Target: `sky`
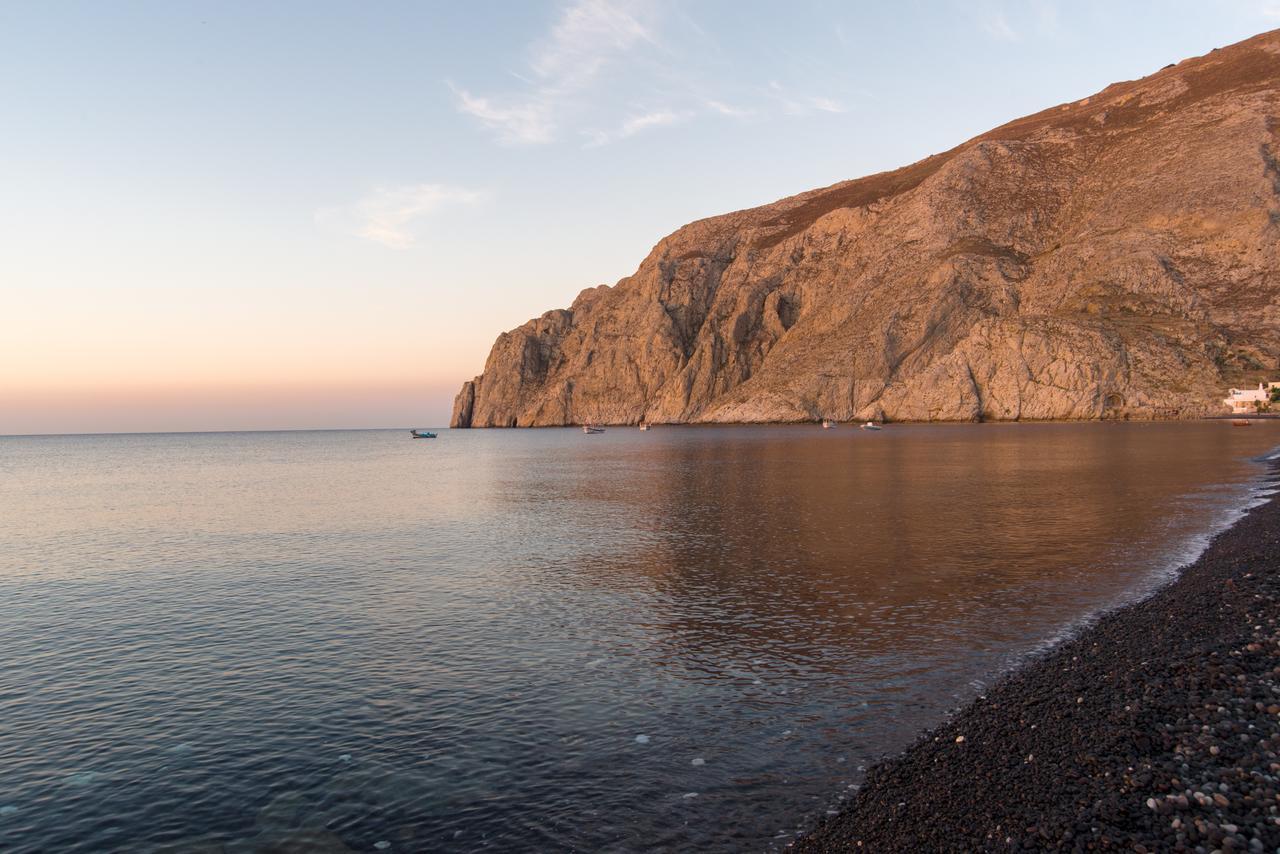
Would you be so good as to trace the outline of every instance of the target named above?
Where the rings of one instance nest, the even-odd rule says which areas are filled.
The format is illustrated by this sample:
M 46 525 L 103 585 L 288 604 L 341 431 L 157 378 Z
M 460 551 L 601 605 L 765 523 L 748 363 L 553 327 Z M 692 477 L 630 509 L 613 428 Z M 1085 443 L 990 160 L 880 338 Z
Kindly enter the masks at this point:
M 1280 26 L 1280 0 L 834 2 L 830 0 L 611 0 L 419 2 L 45 2 L 0 2 L 0 434 L 422 426 L 444 425 L 460 383 L 480 372 L 496 335 L 572 300 L 581 289 L 626 277 L 662 236 L 691 221 L 909 163 L 1012 119 Z

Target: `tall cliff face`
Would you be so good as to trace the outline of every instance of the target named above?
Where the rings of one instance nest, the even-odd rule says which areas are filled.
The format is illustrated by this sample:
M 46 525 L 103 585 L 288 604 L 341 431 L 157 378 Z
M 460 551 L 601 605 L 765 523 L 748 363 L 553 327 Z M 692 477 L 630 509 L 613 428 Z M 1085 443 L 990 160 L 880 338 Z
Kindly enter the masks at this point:
M 1215 412 L 1227 386 L 1278 364 L 1280 331 L 1280 31 L 1275 31 L 1011 123 L 914 165 L 690 224 L 662 240 L 628 279 L 582 292 L 568 310 L 555 310 L 498 337 L 481 375 L 465 384 L 455 403 L 453 426 L 522 426 L 600 423 L 766 422 L 832 419 L 950 420 L 1069 419 Z

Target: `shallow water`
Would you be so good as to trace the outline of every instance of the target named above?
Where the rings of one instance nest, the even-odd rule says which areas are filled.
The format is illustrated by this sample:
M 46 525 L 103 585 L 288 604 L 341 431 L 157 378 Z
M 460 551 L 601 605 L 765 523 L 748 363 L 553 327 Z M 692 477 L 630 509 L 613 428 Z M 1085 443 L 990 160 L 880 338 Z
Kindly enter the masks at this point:
M 306 850 L 760 849 L 785 844 L 797 827 L 832 809 L 872 759 L 900 748 L 1016 660 L 1091 612 L 1137 594 L 1189 556 L 1257 490 L 1255 458 L 1280 444 L 1280 423 L 1235 429 L 1224 423 L 1156 424 L 894 425 L 879 433 L 797 427 L 611 429 L 599 437 L 568 430 L 442 431 L 439 439 L 414 441 L 401 431 L 0 438 L 0 849 L 16 851 L 257 850 L 292 844 Z

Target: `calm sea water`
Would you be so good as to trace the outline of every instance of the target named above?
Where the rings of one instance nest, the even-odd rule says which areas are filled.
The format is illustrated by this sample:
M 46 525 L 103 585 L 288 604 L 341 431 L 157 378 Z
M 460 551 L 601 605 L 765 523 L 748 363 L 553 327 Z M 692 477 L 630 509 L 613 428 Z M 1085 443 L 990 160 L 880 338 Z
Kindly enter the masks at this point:
M 892 426 L 880 433 L 806 427 L 614 429 L 590 438 L 577 431 L 442 431 L 439 439 L 414 441 L 401 431 L 0 438 L 0 849 L 12 851 L 370 851 L 770 849 L 841 801 L 872 759 L 900 748 L 1009 665 L 1091 612 L 1149 588 L 1260 491 L 1258 457 L 1280 443 L 1280 424 L 1193 423 Z

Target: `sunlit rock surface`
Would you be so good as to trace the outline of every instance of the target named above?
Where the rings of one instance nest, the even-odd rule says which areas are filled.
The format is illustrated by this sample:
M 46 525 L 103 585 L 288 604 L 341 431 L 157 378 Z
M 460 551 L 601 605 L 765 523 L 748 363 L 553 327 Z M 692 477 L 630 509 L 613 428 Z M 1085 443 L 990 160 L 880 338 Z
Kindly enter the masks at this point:
M 481 375 L 465 384 L 455 403 L 453 426 L 803 421 L 821 419 L 987 420 L 1194 416 L 1218 411 L 1227 387 L 1275 370 L 1280 352 L 1280 31 L 1274 31 L 1013 122 L 913 165 L 687 225 L 658 243 L 634 274 L 614 286 L 585 289 L 567 310 L 554 310 L 498 337 Z

